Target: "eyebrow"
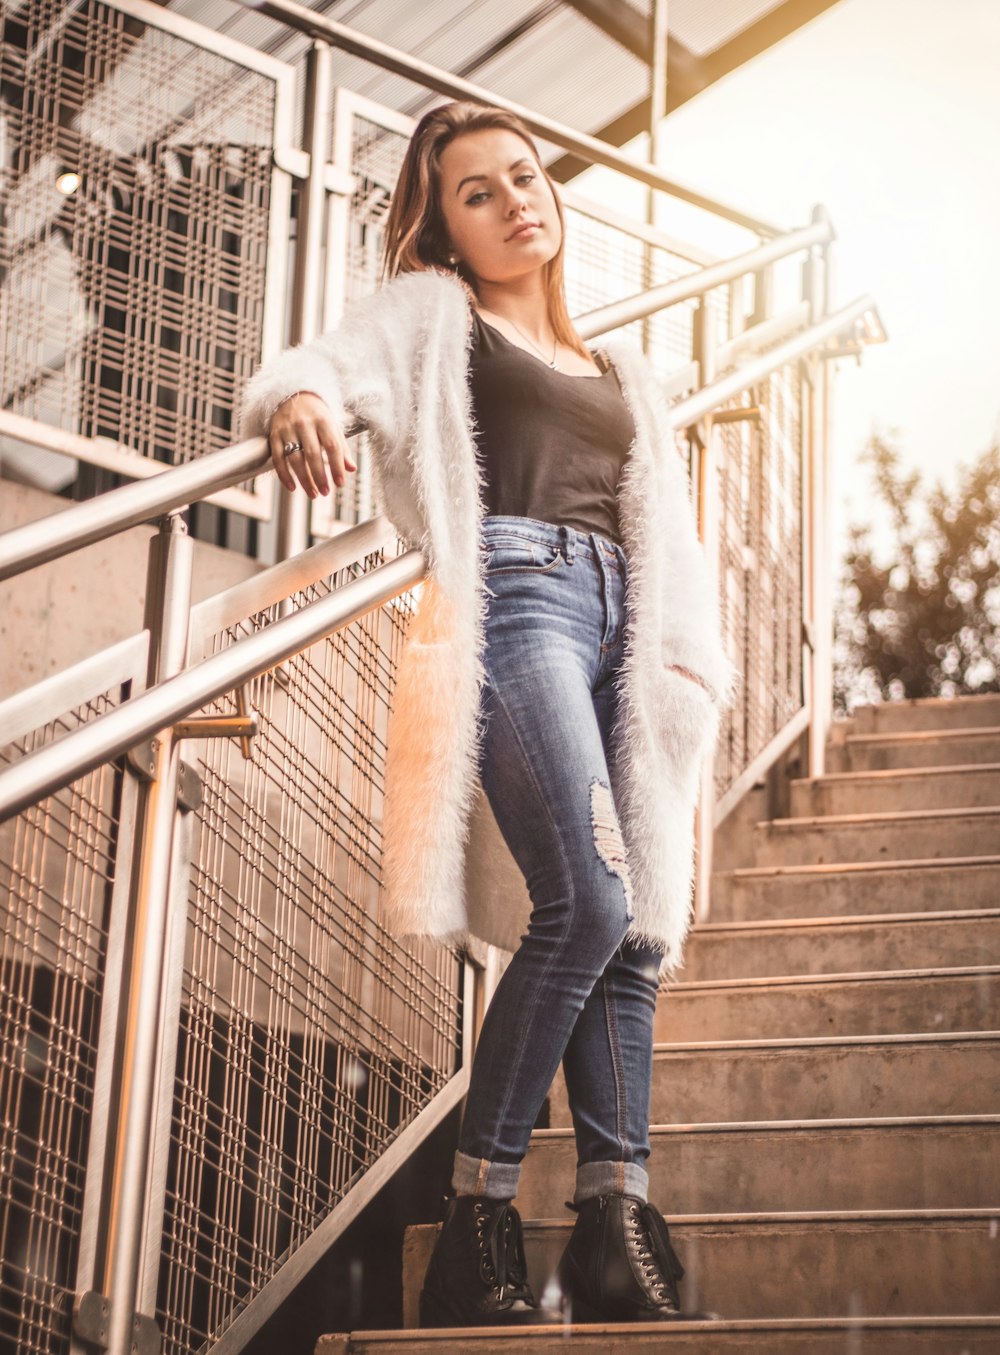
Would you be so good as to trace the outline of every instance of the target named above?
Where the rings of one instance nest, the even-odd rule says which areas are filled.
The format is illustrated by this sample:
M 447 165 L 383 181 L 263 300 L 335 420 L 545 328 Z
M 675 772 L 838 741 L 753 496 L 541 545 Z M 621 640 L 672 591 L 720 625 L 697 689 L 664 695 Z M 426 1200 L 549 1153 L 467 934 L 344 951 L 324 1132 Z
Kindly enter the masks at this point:
M 488 176 L 483 174 L 467 176 L 461 180 L 456 189 L 456 195 L 460 192 L 463 186 L 468 182 L 474 180 L 486 180 Z M 518 166 L 524 163 L 530 163 L 528 157 L 522 157 L 509 166 L 509 172 L 514 170 Z

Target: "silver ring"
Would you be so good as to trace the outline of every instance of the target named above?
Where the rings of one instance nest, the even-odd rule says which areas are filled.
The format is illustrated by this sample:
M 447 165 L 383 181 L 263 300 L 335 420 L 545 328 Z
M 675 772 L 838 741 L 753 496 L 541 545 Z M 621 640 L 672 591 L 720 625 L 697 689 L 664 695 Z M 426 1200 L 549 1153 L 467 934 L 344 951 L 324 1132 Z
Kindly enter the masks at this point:
M 283 446 L 283 453 L 286 457 L 302 450 L 304 445 L 299 442 L 286 442 Z

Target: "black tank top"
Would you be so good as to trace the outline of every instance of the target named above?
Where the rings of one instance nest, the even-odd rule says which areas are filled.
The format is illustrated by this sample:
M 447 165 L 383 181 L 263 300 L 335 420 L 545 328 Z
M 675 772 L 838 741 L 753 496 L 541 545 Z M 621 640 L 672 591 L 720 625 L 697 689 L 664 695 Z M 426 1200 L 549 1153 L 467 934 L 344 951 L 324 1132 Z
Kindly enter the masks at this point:
M 618 480 L 635 432 L 614 367 L 598 349 L 594 356 L 603 370 L 600 376 L 573 376 L 553 370 L 544 361 L 516 345 L 473 311 L 474 328 L 469 377 L 475 425 L 477 455 L 484 469 L 484 511 L 488 514 L 512 514 L 600 533 L 621 544 L 617 498 Z

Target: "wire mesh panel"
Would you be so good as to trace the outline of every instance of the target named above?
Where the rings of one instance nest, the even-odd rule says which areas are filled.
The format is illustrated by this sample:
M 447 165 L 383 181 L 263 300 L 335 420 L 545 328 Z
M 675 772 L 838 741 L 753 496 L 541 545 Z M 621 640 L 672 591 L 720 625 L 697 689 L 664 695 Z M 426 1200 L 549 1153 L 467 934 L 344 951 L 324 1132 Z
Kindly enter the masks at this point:
M 4 151 L 0 174 L 0 394 L 3 408 L 87 436 L 114 439 L 144 458 L 175 464 L 233 442 L 236 397 L 262 354 L 277 96 L 275 79 L 130 15 L 127 5 L 28 0 L 5 8 L 0 37 L 0 118 Z
M 108 763 L 0 826 L 0 1352 L 67 1352 L 82 1229 L 82 1208 L 91 1125 L 112 890 L 117 873 L 127 872 L 127 860 L 120 861 L 122 765 Z M 121 689 L 101 695 L 0 751 L 0 768 L 119 705 Z
M 760 422 L 719 424 L 712 435 L 719 440 L 720 564 L 720 603 L 727 648 L 743 670 L 740 700 L 723 718 L 716 763 L 717 786 L 720 796 L 803 705 L 802 630 L 804 600 L 802 590 L 802 391 L 798 365 L 781 367 L 753 389 L 753 401 L 761 410 Z
M 262 721 L 249 762 L 230 740 L 196 745 L 203 786 L 192 878 L 157 1309 L 166 1351 L 192 1351 L 217 1337 L 456 1070 L 460 1059 L 461 960 L 453 950 L 426 943 L 405 946 L 384 931 L 377 918 L 387 717 L 398 657 L 412 606 L 412 595 L 404 594 L 255 681 L 249 696 Z M 300 606 L 383 561 L 385 546 L 295 596 Z M 270 607 L 206 640 L 208 653 L 275 620 Z

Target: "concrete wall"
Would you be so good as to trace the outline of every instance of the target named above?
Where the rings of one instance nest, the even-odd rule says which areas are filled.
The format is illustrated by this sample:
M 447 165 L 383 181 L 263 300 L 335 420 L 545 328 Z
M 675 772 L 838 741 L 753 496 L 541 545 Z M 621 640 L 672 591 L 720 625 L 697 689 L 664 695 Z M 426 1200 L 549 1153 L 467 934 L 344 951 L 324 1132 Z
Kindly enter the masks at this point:
M 143 525 L 0 584 L 0 700 L 142 629 L 147 545 L 156 528 Z M 193 593 L 195 602 L 258 572 L 263 566 L 238 553 L 201 542 L 195 542 Z M 67 508 L 67 500 L 48 492 L 9 481 L 0 481 L 0 533 Z

